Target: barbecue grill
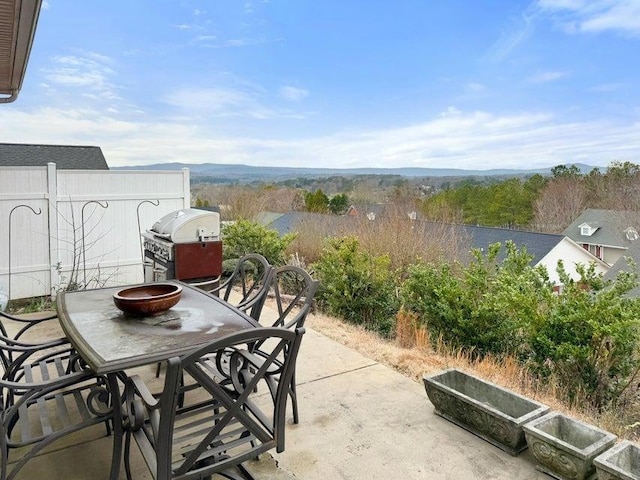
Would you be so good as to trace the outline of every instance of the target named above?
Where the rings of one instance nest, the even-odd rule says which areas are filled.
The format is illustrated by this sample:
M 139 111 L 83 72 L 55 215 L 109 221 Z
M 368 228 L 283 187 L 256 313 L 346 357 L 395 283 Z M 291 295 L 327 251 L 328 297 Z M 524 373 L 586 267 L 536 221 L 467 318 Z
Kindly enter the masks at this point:
M 222 243 L 220 239 L 220 222 L 219 213 L 196 209 L 183 209 L 167 214 L 154 224 L 151 229 L 142 233 L 144 254 L 144 278 L 147 283 L 173 279 L 189 281 L 193 283 L 212 281 L 222 274 Z

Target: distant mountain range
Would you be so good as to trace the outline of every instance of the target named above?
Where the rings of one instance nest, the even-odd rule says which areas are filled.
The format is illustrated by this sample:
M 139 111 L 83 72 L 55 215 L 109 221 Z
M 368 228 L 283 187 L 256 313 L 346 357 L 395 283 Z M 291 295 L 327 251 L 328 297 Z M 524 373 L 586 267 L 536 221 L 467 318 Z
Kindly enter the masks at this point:
M 248 182 L 264 180 L 269 181 L 278 181 L 296 178 L 312 178 L 336 176 L 377 175 L 391 175 L 409 177 L 438 177 L 491 176 L 523 176 L 536 174 L 549 175 L 552 168 L 529 170 L 507 169 L 473 170 L 446 168 L 354 168 L 350 169 L 322 168 L 270 167 L 263 167 L 235 164 L 191 164 L 174 162 L 141 166 L 111 167 L 112 170 L 179 170 L 183 168 L 188 168 L 192 178 L 205 177 L 208 181 L 219 182 Z M 584 164 L 576 164 L 584 174 L 596 167 Z

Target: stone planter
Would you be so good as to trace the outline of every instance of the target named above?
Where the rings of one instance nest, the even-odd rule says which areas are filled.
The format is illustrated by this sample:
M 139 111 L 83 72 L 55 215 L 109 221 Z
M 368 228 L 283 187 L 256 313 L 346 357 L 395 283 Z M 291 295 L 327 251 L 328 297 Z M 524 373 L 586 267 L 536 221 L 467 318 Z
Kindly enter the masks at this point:
M 599 480 L 640 480 L 640 447 L 632 442 L 627 441 L 623 441 L 595 458 L 594 463 Z
M 423 377 L 426 392 L 435 409 L 435 413 L 479 436 L 510 454 L 515 456 L 527 447 L 523 429 L 524 424 L 543 415 L 549 410 L 546 406 L 489 382 L 456 369 L 450 369 L 433 376 Z
M 538 469 L 561 480 L 582 480 L 595 478 L 595 468 L 593 461 L 597 456 L 614 445 L 617 437 L 610 433 L 579 421 L 557 412 L 552 412 L 523 426 L 530 450 L 538 462 Z

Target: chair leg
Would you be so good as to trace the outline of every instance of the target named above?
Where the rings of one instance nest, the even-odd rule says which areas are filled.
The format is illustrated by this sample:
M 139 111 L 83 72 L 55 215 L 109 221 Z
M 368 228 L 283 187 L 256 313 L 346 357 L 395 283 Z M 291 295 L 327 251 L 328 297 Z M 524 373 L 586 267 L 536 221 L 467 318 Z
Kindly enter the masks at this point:
M 240 472 L 245 480 L 256 480 L 246 468 L 244 465 L 240 464 L 237 467 Z
M 292 403 L 293 419 L 294 424 L 299 424 L 299 415 L 298 410 L 297 397 L 295 377 L 295 371 L 294 376 L 291 381 L 291 384 L 289 390 L 289 395 L 291 399 Z
M 124 464 L 126 475 L 127 480 L 132 480 L 130 460 L 131 435 L 131 432 L 127 432 L 125 437 L 124 456 Z
M 162 363 L 160 362 L 158 362 L 156 368 L 155 378 L 159 378 L 161 370 Z

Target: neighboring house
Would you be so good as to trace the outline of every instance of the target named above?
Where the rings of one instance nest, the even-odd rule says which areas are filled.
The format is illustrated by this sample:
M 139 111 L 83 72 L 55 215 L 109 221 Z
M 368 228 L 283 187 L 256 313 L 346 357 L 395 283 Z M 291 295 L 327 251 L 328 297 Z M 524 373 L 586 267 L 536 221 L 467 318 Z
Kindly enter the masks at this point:
M 588 265 L 593 263 L 597 273 L 605 274 L 610 267 L 568 237 L 561 235 L 499 228 L 465 225 L 457 226 L 469 235 L 473 248 L 478 248 L 484 251 L 492 244 L 499 242 L 504 245 L 508 241 L 513 241 L 518 248 L 525 247 L 528 253 L 533 255 L 532 266 L 545 266 L 551 281 L 555 284 L 559 284 L 560 280 L 557 271 L 558 262 L 562 260 L 565 270 L 573 280 L 578 280 L 580 277 L 576 269 L 576 264 Z
M 365 216 L 370 220 L 374 220 L 383 216 L 389 217 L 392 216 L 396 216 L 406 217 L 412 220 L 420 219 L 421 215 L 413 209 L 404 209 L 395 205 L 383 204 L 370 204 L 368 205 L 351 205 L 344 215 L 352 217 Z
M 74 169 L 91 170 L 110 170 L 100 147 L 92 146 L 41 145 L 0 143 L 0 167 L 21 166 L 45 166 L 49 163 L 55 163 L 58 170 L 70 170 Z
M 281 235 L 289 233 L 294 233 L 303 230 L 310 230 L 319 235 L 325 237 L 343 235 L 347 235 L 352 228 L 354 219 L 349 217 L 306 212 L 293 212 L 283 213 L 261 212 L 254 219 L 256 222 L 276 231 Z
M 610 266 L 614 265 L 625 255 L 634 251 L 639 239 L 638 228 L 640 221 L 640 212 L 630 212 L 610 210 L 587 209 L 565 230 L 564 234 Z
M 479 249 L 485 253 L 490 245 L 498 242 L 504 245 L 508 241 L 513 241 L 518 248 L 525 247 L 528 253 L 532 255 L 532 266 L 542 265 L 546 268 L 553 283 L 560 283 L 556 270 L 558 261 L 562 259 L 566 272 L 575 280 L 579 279 L 575 264 L 594 264 L 597 272 L 605 274 L 609 266 L 595 257 L 572 240 L 562 235 L 558 235 L 489 227 L 450 224 L 454 235 L 466 241 L 470 249 Z M 347 235 L 353 227 L 355 218 L 348 216 L 337 216 L 303 212 L 290 212 L 285 214 L 262 212 L 256 218 L 257 222 L 277 231 L 282 235 L 303 230 L 316 232 L 322 236 Z M 428 233 L 431 226 L 436 227 L 442 225 L 431 222 L 415 220 Z
M 629 259 L 636 264 L 640 264 L 640 212 L 593 209 L 587 209 L 564 231 L 565 235 L 599 258 L 610 266 L 604 277 L 606 279 L 614 279 L 622 271 L 629 271 Z M 631 296 L 640 297 L 640 286 L 630 292 Z

